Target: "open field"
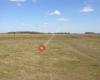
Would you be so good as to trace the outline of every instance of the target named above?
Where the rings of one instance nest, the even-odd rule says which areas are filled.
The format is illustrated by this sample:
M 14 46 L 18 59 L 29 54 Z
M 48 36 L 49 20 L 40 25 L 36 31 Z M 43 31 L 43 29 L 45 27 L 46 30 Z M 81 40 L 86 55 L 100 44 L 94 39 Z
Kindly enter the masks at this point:
M 51 35 L 41 34 L 0 34 L 0 80 L 100 80 L 100 35 L 60 35 L 56 35 L 50 43 L 48 44 L 47 49 L 44 53 L 40 53 L 38 50 L 38 46 L 42 43 L 44 43 L 49 39 Z

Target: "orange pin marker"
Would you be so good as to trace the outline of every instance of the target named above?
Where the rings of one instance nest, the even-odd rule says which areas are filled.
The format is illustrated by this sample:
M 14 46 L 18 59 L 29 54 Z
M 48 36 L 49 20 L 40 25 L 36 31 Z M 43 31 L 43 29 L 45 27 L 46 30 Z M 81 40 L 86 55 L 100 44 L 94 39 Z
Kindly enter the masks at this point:
M 40 52 L 44 52 L 46 49 L 45 45 L 41 44 L 43 45 L 40 45 L 38 49 L 39 49 Z

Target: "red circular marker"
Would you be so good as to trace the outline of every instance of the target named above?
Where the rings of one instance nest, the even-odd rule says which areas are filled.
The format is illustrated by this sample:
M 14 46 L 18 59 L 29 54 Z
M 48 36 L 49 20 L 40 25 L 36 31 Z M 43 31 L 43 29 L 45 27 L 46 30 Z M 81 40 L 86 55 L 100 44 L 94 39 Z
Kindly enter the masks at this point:
M 47 48 L 43 45 L 40 45 L 38 49 L 39 49 L 40 52 L 44 52 L 46 49 Z

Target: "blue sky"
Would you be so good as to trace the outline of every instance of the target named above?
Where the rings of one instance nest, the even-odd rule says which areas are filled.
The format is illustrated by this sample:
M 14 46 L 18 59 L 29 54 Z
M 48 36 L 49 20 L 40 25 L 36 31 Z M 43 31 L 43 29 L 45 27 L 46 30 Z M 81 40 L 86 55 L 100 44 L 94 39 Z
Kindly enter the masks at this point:
M 100 0 L 0 0 L 0 32 L 18 31 L 33 31 L 50 32 L 76 32 L 78 33 L 90 31 L 91 32 L 100 32 Z

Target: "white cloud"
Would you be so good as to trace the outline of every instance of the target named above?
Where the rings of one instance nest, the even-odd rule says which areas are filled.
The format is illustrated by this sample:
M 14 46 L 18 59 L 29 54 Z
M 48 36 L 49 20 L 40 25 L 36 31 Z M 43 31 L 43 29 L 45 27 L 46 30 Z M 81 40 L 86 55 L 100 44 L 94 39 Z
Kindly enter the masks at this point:
M 21 5 L 29 0 L 9 0 L 7 1 L 15 3 L 17 6 L 23 6 Z M 33 4 L 34 3 L 38 0 L 30 0 Z
M 8 1 L 15 2 L 26 2 L 26 0 L 10 0 Z
M 17 6 L 22 6 L 22 3 L 24 3 L 28 0 L 8 0 L 11 2 L 16 3 Z
M 64 21 L 62 22 L 67 21 L 69 20 L 63 17 L 59 18 L 58 17 L 58 21 Z
M 7 0 L 11 2 L 16 2 L 20 3 L 28 1 L 29 0 Z M 30 0 L 34 3 L 38 0 Z
M 48 14 L 51 15 L 56 16 L 60 16 L 61 14 L 62 13 L 58 10 L 56 10 Z
M 95 10 L 91 7 L 93 6 L 88 5 L 84 7 L 81 11 L 81 12 L 86 13 L 93 12 Z

